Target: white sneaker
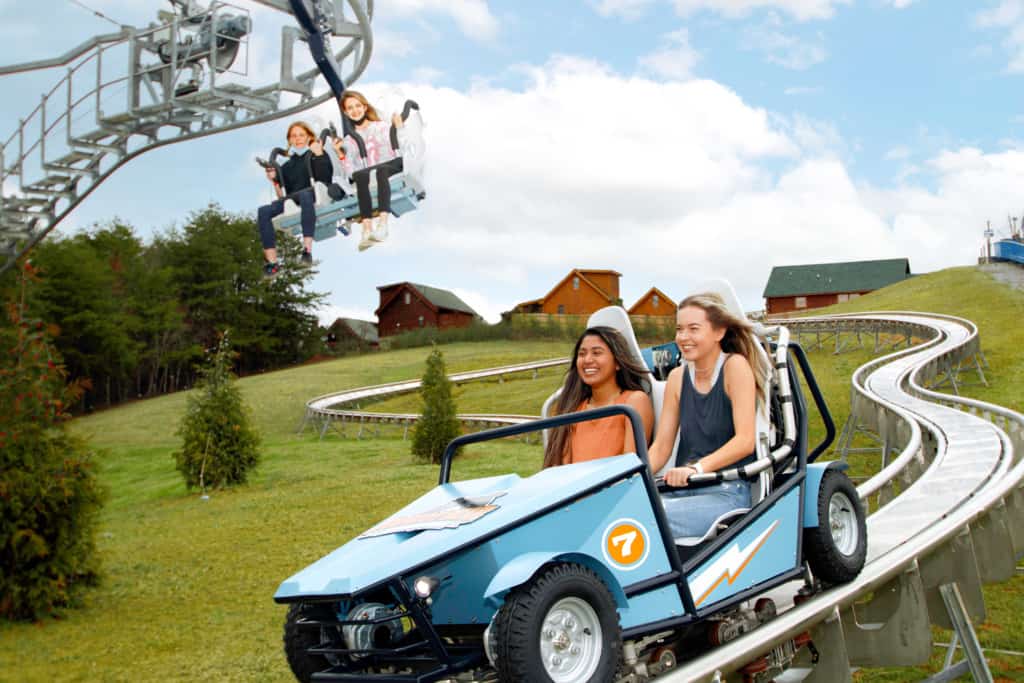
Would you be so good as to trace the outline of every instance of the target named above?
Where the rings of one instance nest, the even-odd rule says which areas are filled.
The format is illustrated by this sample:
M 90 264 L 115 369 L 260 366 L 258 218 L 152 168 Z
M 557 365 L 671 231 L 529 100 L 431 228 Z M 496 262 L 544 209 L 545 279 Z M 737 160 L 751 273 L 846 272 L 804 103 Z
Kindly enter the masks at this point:
M 358 245 L 358 249 L 360 252 L 364 251 L 373 246 L 376 243 L 373 239 L 372 234 L 368 233 L 363 233 L 362 237 Z
M 382 242 L 386 240 L 388 236 L 388 226 L 386 222 L 377 222 L 370 234 L 369 239 L 375 242 Z

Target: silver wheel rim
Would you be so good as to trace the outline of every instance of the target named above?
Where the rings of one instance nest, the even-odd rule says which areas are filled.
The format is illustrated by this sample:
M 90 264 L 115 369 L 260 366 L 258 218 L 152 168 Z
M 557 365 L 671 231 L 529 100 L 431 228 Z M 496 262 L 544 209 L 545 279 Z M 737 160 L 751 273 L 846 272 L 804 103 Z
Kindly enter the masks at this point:
M 829 501 L 829 526 L 833 542 L 839 552 L 845 556 L 851 556 L 855 551 L 858 544 L 859 527 L 857 521 L 856 508 L 845 493 L 838 491 L 832 494 Z
M 544 618 L 539 639 L 540 653 L 545 671 L 554 683 L 567 683 L 588 681 L 596 671 L 602 654 L 602 633 L 598 616 L 593 608 L 585 600 L 575 597 L 568 597 L 560 599 L 552 606 Z

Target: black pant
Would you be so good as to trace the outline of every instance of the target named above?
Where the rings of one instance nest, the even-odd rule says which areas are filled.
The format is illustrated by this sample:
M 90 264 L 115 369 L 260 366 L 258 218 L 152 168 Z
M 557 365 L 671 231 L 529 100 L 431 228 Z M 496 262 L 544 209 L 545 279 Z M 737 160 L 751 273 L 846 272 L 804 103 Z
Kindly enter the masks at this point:
M 303 237 L 314 237 L 316 219 L 315 196 L 313 188 L 307 188 L 262 206 L 258 210 L 257 221 L 263 249 L 276 248 L 276 242 L 272 219 L 283 212 L 285 199 L 293 199 L 300 207 L 300 213 Z
M 370 186 L 371 172 L 376 178 L 378 197 L 378 211 L 382 213 L 390 213 L 391 190 L 389 180 L 391 176 L 403 172 L 403 163 L 401 158 L 396 158 L 377 165 L 357 171 L 353 173 L 353 180 L 355 184 L 361 218 L 368 219 L 373 216 L 373 207 L 369 184 Z

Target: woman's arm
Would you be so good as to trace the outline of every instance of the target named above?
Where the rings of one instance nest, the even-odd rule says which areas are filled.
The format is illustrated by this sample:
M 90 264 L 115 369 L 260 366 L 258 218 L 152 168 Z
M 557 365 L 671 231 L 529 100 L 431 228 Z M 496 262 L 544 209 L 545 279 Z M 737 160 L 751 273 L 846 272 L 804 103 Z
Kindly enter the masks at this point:
M 667 380 L 662 411 L 654 441 L 648 451 L 651 471 L 655 474 L 659 472 L 672 455 L 672 451 L 679 428 L 679 402 L 684 365 L 671 371 Z
M 626 405 L 633 407 L 639 414 L 645 431 L 644 438 L 645 443 L 649 443 L 654 421 L 653 406 L 650 398 L 644 391 L 633 391 L 626 400 Z M 626 418 L 626 430 L 621 453 L 629 453 L 637 451 L 631 421 Z

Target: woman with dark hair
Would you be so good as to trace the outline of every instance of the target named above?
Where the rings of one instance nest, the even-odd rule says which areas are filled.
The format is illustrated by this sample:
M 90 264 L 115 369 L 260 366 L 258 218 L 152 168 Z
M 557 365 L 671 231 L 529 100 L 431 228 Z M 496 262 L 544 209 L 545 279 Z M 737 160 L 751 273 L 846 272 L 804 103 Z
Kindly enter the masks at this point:
M 572 362 L 567 372 L 555 413 L 562 414 L 616 404 L 630 405 L 639 413 L 645 429 L 644 440 L 649 442 L 654 422 L 653 407 L 644 387 L 649 371 L 639 360 L 634 359 L 624 337 L 615 329 L 608 327 L 591 327 L 584 331 L 575 346 Z M 584 421 L 552 430 L 545 452 L 544 467 L 575 463 L 636 451 L 631 423 L 623 414 L 595 420 Z
M 386 238 L 391 196 L 390 177 L 403 171 L 403 161 L 391 144 L 391 128 L 402 129 L 403 121 L 399 114 L 394 113 L 390 123 L 382 121 L 376 110 L 361 93 L 347 89 L 338 104 L 350 122 L 353 133 L 345 136 L 343 140 L 335 142 L 335 148 L 347 174 L 355 184 L 362 225 L 362 238 L 358 246 L 361 251 Z M 376 212 L 374 211 L 370 189 L 371 173 L 376 181 L 378 199 Z M 377 229 L 373 228 L 373 219 L 377 216 Z
M 756 397 L 763 395 L 767 368 L 757 348 L 759 343 L 748 321 L 731 313 L 719 295 L 710 293 L 691 296 L 682 301 L 677 312 L 676 342 L 686 363 L 669 373 L 661 417 L 655 439 L 649 450 L 651 471 L 657 473 L 674 454 L 674 466 L 665 473 L 665 482 L 680 489 L 661 496 L 674 538 L 702 536 L 720 515 L 731 510 L 750 506 L 750 484 L 743 479 L 690 489 L 686 488 L 690 476 L 750 463 L 756 458 Z M 679 448 L 673 455 L 672 448 L 678 432 Z

